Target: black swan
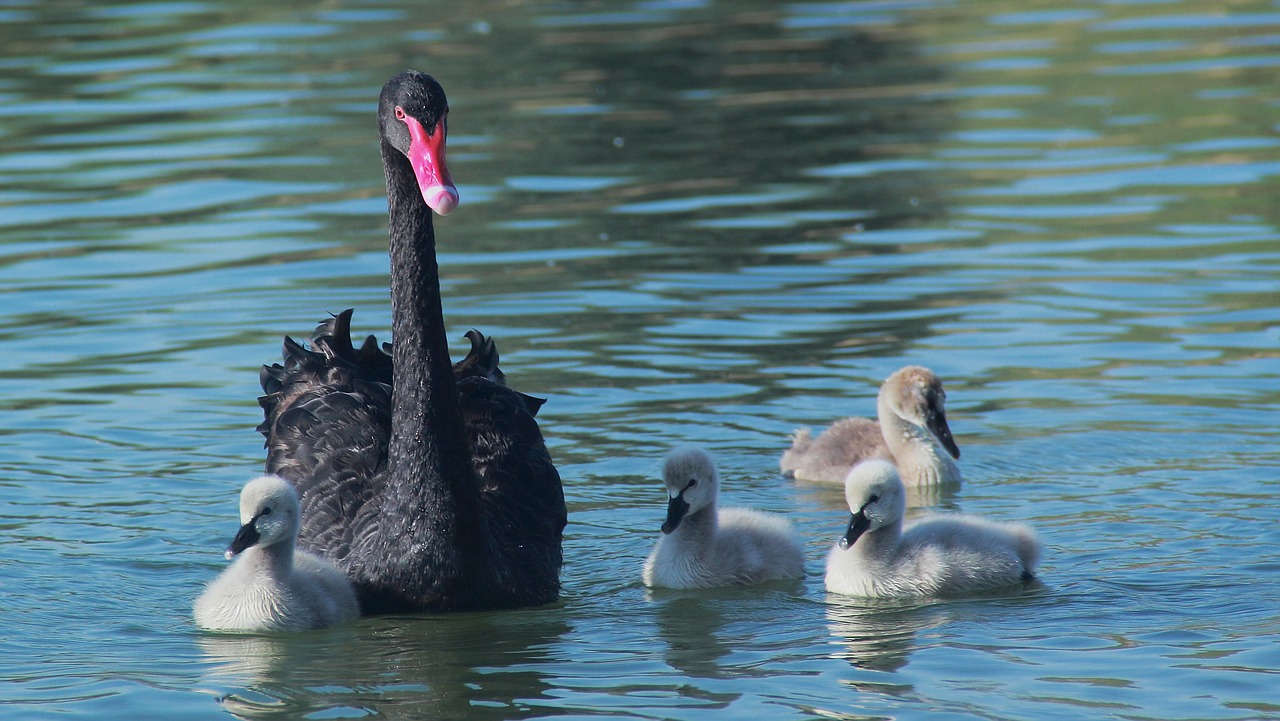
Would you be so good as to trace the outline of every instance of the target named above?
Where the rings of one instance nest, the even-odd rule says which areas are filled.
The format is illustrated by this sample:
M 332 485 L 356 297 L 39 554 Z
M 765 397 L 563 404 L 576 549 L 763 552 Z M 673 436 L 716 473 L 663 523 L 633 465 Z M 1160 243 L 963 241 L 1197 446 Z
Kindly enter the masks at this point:
M 329 558 L 352 578 L 364 614 L 495 609 L 545 604 L 559 598 L 562 534 L 567 518 L 562 486 L 534 417 L 541 401 L 506 388 L 492 341 L 471 332 L 472 350 L 464 362 L 451 366 L 442 313 L 432 211 L 447 214 L 458 199 L 444 162 L 448 107 L 443 88 L 430 76 L 409 70 L 391 79 L 382 89 L 378 115 L 388 198 L 393 342 L 385 352 L 371 335 L 358 350 L 351 343 L 349 310 L 322 323 L 313 336 L 310 350 L 286 337 L 283 365 L 265 366 L 261 375 L 268 472 L 293 482 L 303 503 L 299 546 Z

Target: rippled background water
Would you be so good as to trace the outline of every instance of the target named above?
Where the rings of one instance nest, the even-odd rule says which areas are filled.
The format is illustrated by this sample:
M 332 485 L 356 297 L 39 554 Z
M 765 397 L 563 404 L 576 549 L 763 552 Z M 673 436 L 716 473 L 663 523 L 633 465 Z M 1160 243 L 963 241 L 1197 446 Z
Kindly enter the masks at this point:
M 97 2 L 10 0 L 0 3 L 0 473 L 0 718 L 707 718 L 1222 719 L 1280 717 L 1280 361 L 1280 82 L 1280 6 L 1273 2 L 1124 1 L 644 2 Z M 497 337 L 513 385 L 550 398 L 540 417 L 570 500 L 563 602 L 527 612 L 371 619 L 335 630 L 284 637 L 215 638 L 190 626 L 189 601 L 223 566 L 220 554 L 236 526 L 237 488 L 261 467 L 256 367 L 275 358 L 283 334 L 305 335 L 325 313 L 355 306 L 358 331 L 387 333 L 385 217 L 372 107 L 382 81 L 405 66 L 435 73 L 451 94 L 450 162 L 464 206 L 439 224 L 448 321 L 455 337 L 474 325 Z M 775 466 L 791 429 L 873 411 L 877 383 L 904 363 L 927 364 L 944 377 L 967 484 L 931 504 L 1035 524 L 1047 545 L 1041 590 L 945 603 L 874 603 L 826 596 L 822 558 L 844 524 L 839 491 L 780 479 Z M 657 472 L 664 451 L 684 441 L 712 447 L 726 476 L 725 501 L 789 513 L 807 538 L 810 576 L 801 584 L 695 593 L 647 593 L 637 575 L 664 512 Z

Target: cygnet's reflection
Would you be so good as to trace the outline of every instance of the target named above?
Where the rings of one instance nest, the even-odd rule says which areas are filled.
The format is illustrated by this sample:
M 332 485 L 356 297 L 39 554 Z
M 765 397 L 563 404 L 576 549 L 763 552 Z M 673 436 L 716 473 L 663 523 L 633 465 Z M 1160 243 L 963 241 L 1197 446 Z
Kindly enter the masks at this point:
M 958 484 L 906 487 L 906 499 L 909 518 L 926 510 L 958 510 L 955 500 L 960 489 Z M 843 485 L 797 480 L 795 484 L 801 501 L 819 507 L 848 512 Z
M 690 677 L 716 678 L 724 676 L 718 661 L 730 651 L 717 634 L 726 623 L 719 603 L 693 592 L 659 592 L 667 598 L 659 603 L 656 616 L 660 635 L 666 646 L 664 657 L 668 664 Z
M 658 633 L 665 646 L 664 658 L 669 665 L 691 678 L 726 678 L 755 674 L 758 670 L 750 665 L 739 665 L 727 660 L 731 654 L 741 651 L 752 652 L 794 644 L 796 624 L 792 621 L 801 609 L 809 609 L 813 617 L 808 628 L 821 629 L 816 605 L 798 598 L 804 592 L 801 580 L 783 580 L 763 585 L 705 590 L 658 590 L 649 593 L 654 602 Z
M 554 644 L 569 630 L 556 607 L 521 612 L 412 617 L 380 617 L 325 631 L 270 635 L 200 635 L 197 641 L 210 665 L 205 684 L 228 712 L 241 719 L 277 718 L 283 710 L 297 717 L 358 712 L 390 719 L 453 718 L 482 719 L 515 719 L 538 714 L 525 700 L 545 697 L 549 689 L 546 671 Z
M 845 649 L 834 655 L 860 668 L 879 671 L 894 671 L 904 666 L 916 644 L 915 637 L 918 632 L 943 625 L 950 620 L 950 615 L 942 605 L 922 605 L 920 600 L 870 599 L 829 595 L 827 607 L 828 626 L 833 636 L 841 642 Z

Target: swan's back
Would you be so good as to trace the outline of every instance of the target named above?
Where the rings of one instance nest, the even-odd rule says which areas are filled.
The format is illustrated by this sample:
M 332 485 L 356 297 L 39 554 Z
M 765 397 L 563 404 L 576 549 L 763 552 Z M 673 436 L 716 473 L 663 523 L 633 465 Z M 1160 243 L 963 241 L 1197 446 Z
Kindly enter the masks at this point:
M 785 475 L 807 481 L 842 481 L 852 467 L 862 461 L 873 458 L 891 458 L 879 424 L 875 419 L 851 417 L 838 420 L 815 438 L 807 428 L 797 430 L 792 437 L 792 446 L 783 455 L 780 462 L 780 468 Z
M 1031 581 L 1040 556 L 1040 546 L 1033 531 L 1023 524 L 1003 523 L 961 514 L 939 514 L 920 519 L 904 530 L 898 558 L 893 571 L 885 576 L 884 583 L 912 589 L 913 595 L 956 595 L 1010 586 Z
M 314 351 L 287 337 L 284 342 L 283 365 L 264 366 L 259 377 L 265 394 L 258 399 L 265 419 L 257 428 L 266 438 L 266 472 L 287 479 L 297 491 L 303 509 L 298 545 L 324 554 L 344 569 L 349 563 L 358 530 L 377 526 L 379 513 L 376 500 L 385 487 L 381 474 L 385 471 L 391 424 L 391 362 L 371 335 L 357 352 L 350 343 L 349 310 L 320 324 L 313 336 Z
M 752 583 L 778 579 L 799 578 L 804 575 L 804 554 L 791 522 L 782 515 L 743 508 L 724 508 L 719 511 L 719 532 L 716 545 L 725 558 L 737 556 L 737 565 L 746 571 L 740 575 L 750 579 L 741 582 Z
M 350 340 L 350 310 L 320 324 L 312 338 L 312 350 L 286 338 L 283 363 L 262 369 L 264 422 L 259 428 L 266 438 L 268 472 L 287 478 L 298 489 L 303 511 L 299 545 L 331 557 L 355 582 L 365 614 L 405 609 L 407 603 L 377 578 L 377 568 L 391 551 L 384 547 L 388 533 L 400 534 L 416 520 L 390 515 L 382 500 L 391 491 L 387 474 L 388 445 L 391 435 L 391 359 L 371 335 L 358 350 Z M 560 481 L 533 415 L 541 402 L 490 380 L 501 377 L 493 350 L 491 368 L 483 361 L 455 366 L 457 388 L 479 490 L 486 548 L 470 549 L 490 561 L 460 576 L 458 584 L 411 604 L 426 610 L 479 609 L 548 603 L 558 598 L 562 532 L 568 518 Z M 421 568 L 424 579 L 431 569 Z

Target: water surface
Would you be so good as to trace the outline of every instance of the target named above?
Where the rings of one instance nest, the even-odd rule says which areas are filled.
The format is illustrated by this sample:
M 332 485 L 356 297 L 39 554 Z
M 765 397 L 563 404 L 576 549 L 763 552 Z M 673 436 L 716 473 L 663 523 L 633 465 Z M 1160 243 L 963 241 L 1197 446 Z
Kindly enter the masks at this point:
M 1280 146 L 1277 79 L 1280 14 L 1274 4 L 880 2 L 401 3 L 384 0 L 308 7 L 246 2 L 9 2 L 0 7 L 0 321 L 0 465 L 1 718 L 706 718 L 1224 719 L 1280 717 L 1280 517 L 1276 419 L 1280 406 Z M 326 313 L 354 307 L 357 332 L 388 333 L 385 209 L 374 132 L 374 99 L 384 79 L 407 66 L 439 76 L 451 96 L 450 162 L 464 205 L 438 224 L 447 320 L 457 340 L 473 325 L 496 337 L 512 384 L 550 399 L 539 416 L 570 502 L 563 601 L 544 608 L 504 613 L 369 619 L 336 630 L 288 636 L 219 637 L 194 630 L 188 610 L 236 527 L 236 492 L 261 466 L 257 366 L 276 359 L 283 334 L 303 337 Z M 966 483 L 926 504 L 1034 524 L 1047 546 L 1039 588 L 951 602 L 873 602 L 826 595 L 822 560 L 845 523 L 838 489 L 780 479 L 776 462 L 794 428 L 872 412 L 879 381 L 905 363 L 927 364 L 943 377 Z M 810 576 L 800 583 L 702 592 L 648 592 L 638 576 L 665 509 L 657 474 L 663 453 L 679 442 L 709 446 L 723 470 L 725 502 L 788 513 L 806 539 Z

